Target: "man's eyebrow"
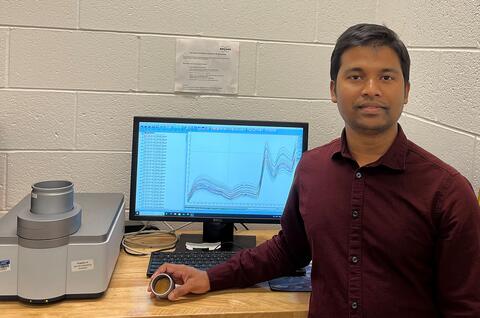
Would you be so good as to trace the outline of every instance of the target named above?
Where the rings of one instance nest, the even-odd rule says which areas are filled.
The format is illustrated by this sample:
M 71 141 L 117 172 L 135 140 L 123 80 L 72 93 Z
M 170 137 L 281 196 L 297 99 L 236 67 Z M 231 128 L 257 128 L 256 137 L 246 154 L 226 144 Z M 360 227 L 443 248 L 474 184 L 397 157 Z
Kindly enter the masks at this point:
M 395 68 L 385 68 L 381 70 L 381 73 L 400 73 L 400 70 L 399 70 Z
M 349 68 L 344 71 L 345 73 L 352 72 L 363 72 L 363 69 L 360 67 L 351 67 L 353 68 Z
M 382 68 L 379 73 L 401 73 L 401 71 L 399 69 L 395 68 Z M 360 67 L 352 67 L 347 69 L 346 70 L 345 68 L 344 73 L 355 72 L 364 72 L 364 69 Z

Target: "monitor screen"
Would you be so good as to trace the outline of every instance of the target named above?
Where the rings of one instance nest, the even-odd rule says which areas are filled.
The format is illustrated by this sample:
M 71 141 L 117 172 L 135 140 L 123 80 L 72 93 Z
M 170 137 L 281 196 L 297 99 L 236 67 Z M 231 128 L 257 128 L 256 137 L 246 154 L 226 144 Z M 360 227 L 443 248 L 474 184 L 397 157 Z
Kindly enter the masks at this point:
M 303 153 L 307 148 L 308 124 L 304 123 L 171 118 L 135 117 L 133 133 L 130 210 L 130 220 L 190 221 L 278 223 L 283 212 L 284 207 L 293 179 L 295 169 Z

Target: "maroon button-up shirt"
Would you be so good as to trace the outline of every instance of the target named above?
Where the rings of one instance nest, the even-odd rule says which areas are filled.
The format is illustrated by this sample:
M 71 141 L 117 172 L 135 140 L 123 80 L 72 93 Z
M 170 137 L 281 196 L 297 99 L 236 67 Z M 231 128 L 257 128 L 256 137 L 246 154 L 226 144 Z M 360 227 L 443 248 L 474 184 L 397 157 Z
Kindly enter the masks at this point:
M 344 133 L 341 138 L 304 154 L 299 164 L 281 222 L 282 230 L 270 240 L 255 248 L 240 252 L 227 262 L 207 271 L 212 290 L 247 286 L 286 274 L 296 267 L 305 266 L 312 260 L 312 291 L 308 317 L 368 317 L 377 318 L 480 317 L 480 209 L 473 190 L 468 181 L 454 169 L 407 139 L 399 126 L 398 135 L 387 153 L 373 164 L 360 168 L 350 155 Z

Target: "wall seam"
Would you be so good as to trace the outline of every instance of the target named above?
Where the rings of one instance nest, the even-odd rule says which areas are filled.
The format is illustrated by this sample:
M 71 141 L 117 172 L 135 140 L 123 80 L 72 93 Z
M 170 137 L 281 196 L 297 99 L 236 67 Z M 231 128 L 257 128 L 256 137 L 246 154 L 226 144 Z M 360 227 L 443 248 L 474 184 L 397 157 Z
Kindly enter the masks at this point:
M 263 43 L 280 44 L 305 45 L 306 46 L 319 46 L 329 48 L 333 48 L 336 43 L 330 42 L 307 42 L 301 41 L 279 40 L 275 40 L 256 38 L 229 37 L 215 36 L 200 36 L 185 34 L 175 34 L 143 32 L 121 31 L 94 29 L 59 28 L 51 27 L 40 27 L 20 25 L 6 25 L 0 24 L 0 27 L 8 27 L 21 29 L 40 30 L 63 31 L 68 31 L 89 32 L 93 34 L 97 33 L 116 34 L 121 34 L 137 36 L 143 36 L 147 35 L 152 36 L 171 37 L 176 38 L 180 37 L 187 38 L 220 39 L 239 41 L 258 41 Z M 480 47 L 476 46 L 433 46 L 409 45 L 406 47 L 410 50 L 435 50 L 456 51 L 460 52 L 464 51 L 471 52 L 480 52 Z
M 9 154 L 5 153 L 5 162 L 3 163 L 5 174 L 3 179 L 4 189 L 2 197 L 3 202 L 3 206 L 0 208 L 3 210 L 7 210 L 7 188 L 8 190 L 7 183 L 8 165 L 7 163 L 8 159 L 8 155 Z
M 333 47 L 334 43 L 330 42 L 316 43 L 305 41 L 275 40 L 258 38 L 238 37 L 229 37 L 210 35 L 205 35 L 201 36 L 189 34 L 154 33 L 150 32 L 121 31 L 97 29 L 88 29 L 84 28 L 78 29 L 74 28 L 46 27 L 37 26 L 19 25 L 8 25 L 0 24 L 0 27 L 14 27 L 19 29 L 60 31 L 73 31 L 95 33 L 117 34 L 121 34 L 137 36 L 148 36 L 171 37 L 176 38 L 180 37 L 185 38 L 217 39 L 239 41 L 262 41 L 266 43 L 291 44 L 318 46 Z
M 258 93 L 258 77 L 259 59 L 259 47 L 261 44 L 260 42 L 256 42 L 255 51 L 255 62 L 254 79 L 255 85 L 253 94 L 254 94 L 253 96 L 257 97 Z
M 5 53 L 6 51 L 5 62 L 5 79 L 4 83 L 6 87 L 9 87 L 10 85 L 10 61 L 11 51 L 10 53 L 11 45 L 10 43 L 11 39 L 11 28 L 8 28 L 7 33 L 6 46 Z
M 445 52 L 465 52 L 480 53 L 480 49 L 472 47 L 433 47 L 413 46 L 408 46 L 408 50 L 411 51 L 419 51 L 417 52 L 426 51 L 436 51 Z
M 82 0 L 77 0 L 77 22 L 76 20 L 77 26 L 77 30 L 80 30 L 80 1 Z
M 138 40 L 137 47 L 137 69 L 135 81 L 135 91 L 138 92 L 139 90 L 139 80 L 141 63 L 140 58 L 141 60 L 141 36 L 137 35 L 137 42 Z
M 443 122 L 437 122 L 427 118 L 413 114 L 404 111 L 403 114 L 408 118 L 416 119 L 416 120 L 436 126 L 436 127 L 445 128 L 449 130 L 454 132 L 463 134 L 472 137 L 479 137 L 480 135 L 474 132 L 469 131 L 461 128 L 449 125 Z
M 316 4 L 315 13 L 315 21 L 314 38 L 314 42 L 318 42 L 319 41 L 318 37 L 318 33 L 319 25 L 318 26 L 319 20 L 318 18 L 319 14 L 319 1 L 321 1 L 322 0 L 317 0 Z
M 476 136 L 475 141 L 474 139 L 474 144 L 472 156 L 472 160 L 471 167 L 472 175 L 470 181 L 471 179 L 471 184 L 476 178 L 479 182 L 480 180 L 480 176 L 478 176 L 477 177 L 475 168 L 477 163 L 476 163 L 476 159 L 477 149 L 480 149 L 479 146 L 480 140 L 480 136 Z M 474 189 L 475 193 L 479 196 L 478 198 L 480 199 L 480 183 L 478 189 Z M 479 166 L 480 164 L 480 162 L 478 162 Z
M 195 94 L 195 95 L 186 93 L 164 92 L 142 91 L 128 92 L 130 91 L 112 91 L 114 90 L 106 91 L 101 90 L 73 89 L 62 89 L 54 88 L 56 89 L 40 88 L 31 88 L 12 87 L 8 88 L 0 88 L 0 91 L 16 91 L 21 92 L 21 91 L 44 92 L 55 92 L 78 93 L 101 94 L 129 95 L 148 96 L 150 95 L 155 96 L 184 96 L 189 97 L 193 96 L 198 97 L 229 98 L 242 98 L 249 99 L 247 98 L 260 99 L 285 100 L 304 101 L 330 101 L 330 97 L 320 98 L 308 98 L 288 97 L 268 96 L 236 95 L 228 96 L 224 95 L 208 94 Z
M 78 146 L 77 145 L 78 140 L 77 139 L 77 128 L 78 110 L 78 92 L 75 92 L 74 97 L 74 109 L 73 128 L 73 138 L 74 144 L 73 146 L 75 150 L 76 150 Z

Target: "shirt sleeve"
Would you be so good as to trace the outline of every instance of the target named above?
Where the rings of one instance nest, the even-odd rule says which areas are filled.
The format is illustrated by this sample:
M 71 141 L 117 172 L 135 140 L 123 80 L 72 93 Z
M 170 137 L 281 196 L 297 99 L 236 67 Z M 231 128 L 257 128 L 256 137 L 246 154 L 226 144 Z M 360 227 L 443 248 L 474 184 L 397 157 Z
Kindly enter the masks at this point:
M 440 317 L 480 317 L 480 208 L 471 185 L 464 177 L 459 174 L 447 179 L 439 201 L 439 220 L 438 237 L 436 251 L 436 292 L 438 305 L 441 313 Z
M 236 288 L 245 287 L 290 273 L 297 268 L 305 266 L 310 262 L 311 258 L 309 244 L 300 212 L 300 197 L 301 181 L 300 162 L 295 175 L 294 181 L 287 200 L 281 222 L 281 231 L 271 239 L 254 248 L 242 250 L 226 262 L 218 265 L 208 270 L 207 273 L 210 280 L 210 284 L 211 290 L 217 290 L 229 288 Z

